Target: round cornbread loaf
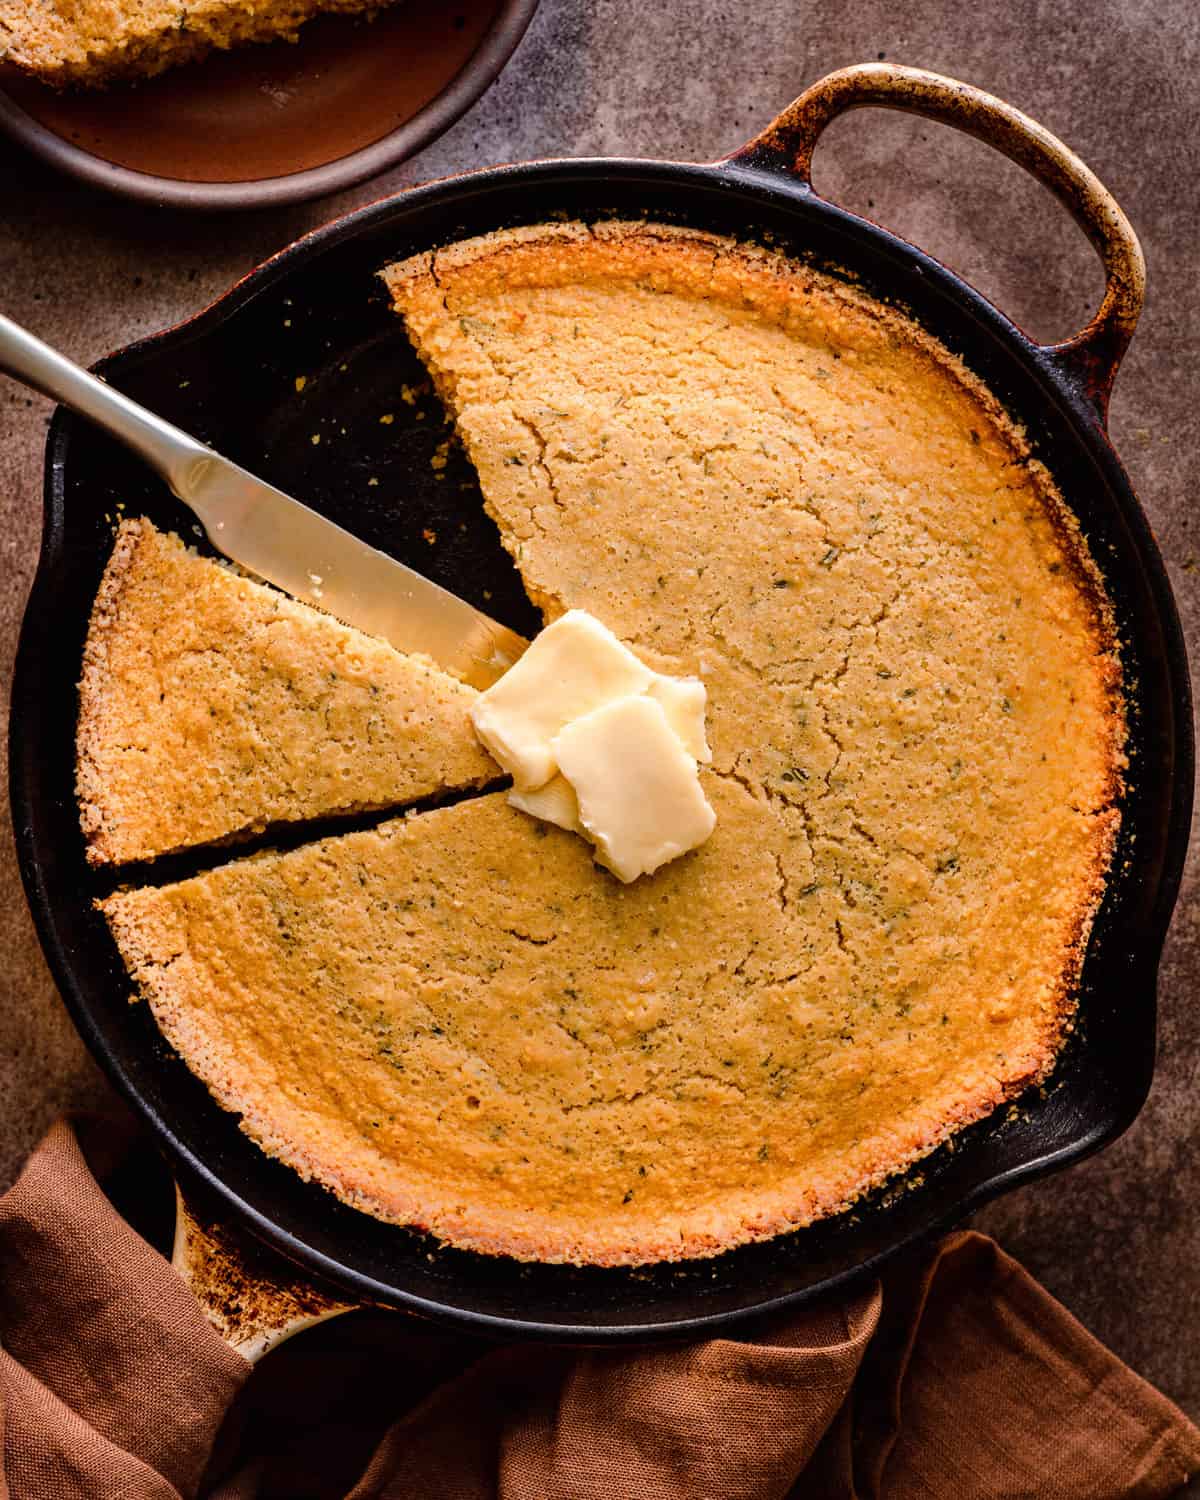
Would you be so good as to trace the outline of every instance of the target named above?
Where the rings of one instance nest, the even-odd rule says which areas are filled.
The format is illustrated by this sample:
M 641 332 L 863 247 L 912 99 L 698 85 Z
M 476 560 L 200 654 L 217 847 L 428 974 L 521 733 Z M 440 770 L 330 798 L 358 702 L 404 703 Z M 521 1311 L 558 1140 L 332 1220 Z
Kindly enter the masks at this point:
M 895 310 L 778 254 L 660 225 L 549 225 L 495 235 L 415 258 L 385 273 L 397 306 L 453 413 L 507 547 L 548 618 L 577 606 L 601 618 L 654 669 L 705 679 L 713 762 L 700 773 L 718 825 L 702 848 L 627 888 L 594 868 L 583 842 L 486 797 L 279 854 L 263 854 L 173 885 L 120 893 L 104 904 L 121 950 L 170 1041 L 263 1147 L 364 1210 L 483 1251 L 612 1265 L 708 1254 L 833 1213 L 1048 1072 L 1070 1022 L 1079 967 L 1118 825 L 1125 720 L 1111 613 L 1078 527 L 1020 433 L 957 361 Z

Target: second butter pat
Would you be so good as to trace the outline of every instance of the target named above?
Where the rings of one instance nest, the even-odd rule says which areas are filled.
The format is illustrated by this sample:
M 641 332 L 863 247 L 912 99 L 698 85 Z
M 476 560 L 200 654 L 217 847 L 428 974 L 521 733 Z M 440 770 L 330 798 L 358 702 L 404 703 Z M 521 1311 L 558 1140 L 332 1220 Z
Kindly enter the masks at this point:
M 569 724 L 552 742 L 555 759 L 578 799 L 580 821 L 597 848 L 597 859 L 626 883 L 651 872 L 706 840 L 715 825 L 715 815 L 700 787 L 695 760 L 681 744 L 660 703 L 647 696 L 628 696 L 599 708 Z

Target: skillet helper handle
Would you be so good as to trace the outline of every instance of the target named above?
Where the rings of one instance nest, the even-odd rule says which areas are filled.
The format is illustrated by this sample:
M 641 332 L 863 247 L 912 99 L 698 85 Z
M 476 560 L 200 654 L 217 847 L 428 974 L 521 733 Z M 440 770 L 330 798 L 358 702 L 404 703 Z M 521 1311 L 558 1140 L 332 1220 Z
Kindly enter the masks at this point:
M 208 448 L 70 360 L 0 312 L 0 371 L 89 419 L 124 442 L 150 464 L 174 492 L 185 499 L 191 488 L 190 480 L 213 456 Z
M 1002 100 L 968 84 L 930 72 L 892 64 L 862 64 L 831 73 L 807 90 L 758 136 L 726 160 L 731 163 L 790 173 L 811 186 L 812 154 L 823 131 L 837 116 L 859 107 L 881 107 L 909 112 L 953 127 L 989 145 L 1031 173 L 1063 203 L 1101 257 L 1106 277 L 1105 296 L 1094 318 L 1079 334 L 1044 350 L 1092 398 L 1103 422 L 1115 374 L 1135 329 L 1145 297 L 1145 263 L 1135 231 L 1111 194 L 1079 158 L 1041 125 Z
M 172 1267 L 188 1285 L 206 1317 L 227 1344 L 252 1364 L 295 1334 L 355 1308 L 310 1282 L 284 1257 L 234 1231 L 184 1197 L 176 1183 L 176 1221 Z

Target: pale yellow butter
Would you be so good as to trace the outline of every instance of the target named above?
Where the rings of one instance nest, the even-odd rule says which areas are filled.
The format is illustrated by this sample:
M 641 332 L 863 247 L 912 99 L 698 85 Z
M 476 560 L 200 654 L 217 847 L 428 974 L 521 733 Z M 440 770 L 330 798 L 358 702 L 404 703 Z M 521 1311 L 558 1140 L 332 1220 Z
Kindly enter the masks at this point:
M 574 787 L 559 773 L 541 788 L 525 791 L 514 789 L 509 792 L 507 799 L 509 804 L 531 815 L 554 824 L 570 832 L 584 833 L 579 817 L 579 806 Z
M 571 610 L 541 632 L 520 659 L 475 703 L 471 716 L 478 736 L 504 769 L 511 774 L 519 791 L 543 787 L 557 770 L 550 748 L 551 739 L 573 720 L 619 697 L 645 692 L 655 675 L 598 620 L 582 610 Z
M 700 763 L 711 762 L 711 751 L 706 739 L 705 720 L 707 692 L 703 683 L 696 677 L 677 678 L 656 673 L 646 689 L 647 696 L 661 704 L 669 723 L 687 752 Z
M 649 873 L 708 839 L 716 818 L 700 787 L 696 759 L 683 747 L 660 702 L 646 695 L 621 698 L 574 720 L 552 742 L 554 758 L 578 797 L 580 822 L 597 847 L 597 859 L 625 883 Z
M 472 718 L 479 737 L 515 782 L 507 798 L 512 807 L 593 841 L 599 861 L 625 882 L 651 871 L 707 839 L 716 819 L 698 783 L 698 762 L 712 759 L 705 734 L 706 688 L 698 678 L 676 678 L 650 671 L 617 637 L 586 611 L 572 610 L 544 630 L 512 668 L 474 703 Z

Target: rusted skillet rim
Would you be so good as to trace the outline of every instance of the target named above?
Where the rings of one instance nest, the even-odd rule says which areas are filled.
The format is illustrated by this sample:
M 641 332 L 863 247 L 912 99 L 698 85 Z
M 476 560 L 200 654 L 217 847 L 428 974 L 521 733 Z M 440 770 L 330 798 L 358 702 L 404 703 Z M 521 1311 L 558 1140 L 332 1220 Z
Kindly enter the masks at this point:
M 527 30 L 540 0 L 502 0 L 497 16 L 470 58 L 450 83 L 411 118 L 370 145 L 322 165 L 286 175 L 238 182 L 200 182 L 142 172 L 110 162 L 68 141 L 40 123 L 0 87 L 0 129 L 51 166 L 87 184 L 125 198 L 157 206 L 201 211 L 258 209 L 299 203 L 347 189 L 377 176 L 418 153 L 445 132 L 475 104 L 500 74 Z
M 752 1305 L 649 1323 L 575 1323 L 488 1313 L 403 1289 L 347 1266 L 289 1231 L 232 1187 L 181 1137 L 171 1121 L 141 1098 L 137 1083 L 113 1055 L 74 980 L 69 949 L 56 930 L 38 862 L 23 784 L 13 781 L 13 810 L 22 874 L 45 952 L 77 1027 L 119 1091 L 153 1130 L 191 1190 L 306 1272 L 361 1303 L 391 1306 L 488 1335 L 584 1343 L 646 1342 L 700 1335 L 751 1323 L 856 1284 L 897 1254 L 919 1245 L 1002 1194 L 1094 1153 L 1128 1129 L 1144 1101 L 1152 1069 L 1154 984 L 1187 850 L 1194 760 L 1190 687 L 1183 633 L 1157 545 L 1104 428 L 1107 395 L 1140 310 L 1145 277 L 1135 235 L 1111 197 L 1066 148 L 1010 106 L 966 85 L 913 69 L 865 64 L 820 80 L 749 144 L 716 163 L 694 164 L 623 158 L 548 160 L 498 167 L 426 184 L 375 202 L 318 228 L 271 257 L 196 316 L 118 351 L 123 360 L 213 329 L 302 263 L 387 222 L 401 204 L 416 211 L 453 206 L 470 192 L 571 182 L 602 188 L 610 178 L 747 194 L 747 202 L 809 202 L 826 218 L 916 269 L 1000 341 L 1014 347 L 1037 389 L 1062 411 L 1083 449 L 1100 469 L 1130 532 L 1129 550 L 1141 566 L 1164 642 L 1175 751 L 1163 853 L 1124 981 L 1145 990 L 1148 1036 L 1131 1061 L 1132 1079 L 1111 1122 L 1092 1122 L 1060 1144 L 992 1172 L 931 1211 L 921 1224 L 812 1287 L 769 1296 Z M 893 233 L 816 196 L 808 179 L 812 150 L 824 126 L 843 110 L 870 104 L 913 109 L 965 129 L 1022 161 L 1058 193 L 1099 249 L 1109 275 L 1104 304 L 1086 329 L 1058 346 L 1040 346 L 956 274 Z M 61 550 L 64 513 L 64 446 L 71 420 L 59 412 L 48 438 L 42 552 L 22 635 L 22 648 L 51 606 L 53 561 Z M 14 766 L 28 754 L 16 715 L 11 730 Z

